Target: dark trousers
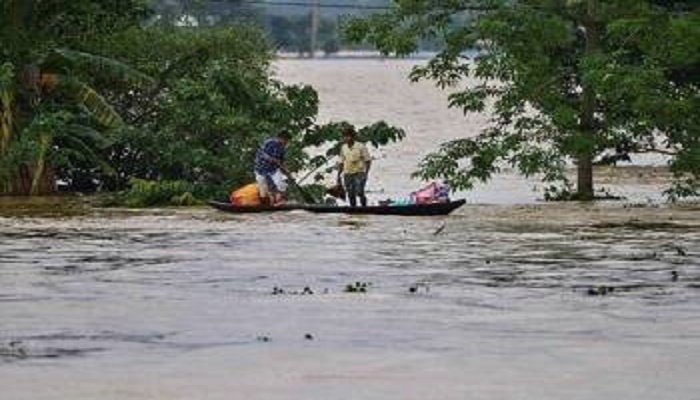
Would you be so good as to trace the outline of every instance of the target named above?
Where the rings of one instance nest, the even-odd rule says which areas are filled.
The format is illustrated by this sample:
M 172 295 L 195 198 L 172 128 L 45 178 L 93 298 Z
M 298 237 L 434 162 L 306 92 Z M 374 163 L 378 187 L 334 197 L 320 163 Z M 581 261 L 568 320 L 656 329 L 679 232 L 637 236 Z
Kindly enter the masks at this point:
M 365 186 L 367 177 L 366 173 L 356 173 L 352 174 L 344 174 L 344 184 L 348 200 L 351 206 L 353 207 L 357 206 L 356 197 L 359 197 L 362 206 L 367 206 L 367 200 L 365 194 Z

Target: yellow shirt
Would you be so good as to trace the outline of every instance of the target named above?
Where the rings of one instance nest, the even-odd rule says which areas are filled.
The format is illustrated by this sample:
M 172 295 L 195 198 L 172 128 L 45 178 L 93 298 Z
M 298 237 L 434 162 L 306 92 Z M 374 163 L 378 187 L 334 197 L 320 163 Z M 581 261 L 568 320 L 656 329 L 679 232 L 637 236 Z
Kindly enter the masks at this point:
M 347 174 L 362 173 L 366 172 L 367 168 L 367 164 L 371 162 L 371 157 L 364 143 L 354 142 L 352 148 L 346 144 L 341 145 L 340 160 L 343 166 L 343 173 Z

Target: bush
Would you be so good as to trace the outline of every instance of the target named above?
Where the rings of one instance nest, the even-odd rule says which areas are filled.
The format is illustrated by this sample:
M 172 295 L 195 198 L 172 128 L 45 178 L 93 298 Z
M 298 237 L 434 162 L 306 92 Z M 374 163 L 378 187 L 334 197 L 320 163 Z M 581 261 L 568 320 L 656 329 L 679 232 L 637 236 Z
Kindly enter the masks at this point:
M 184 181 L 151 181 L 139 179 L 132 179 L 130 182 L 130 190 L 120 193 L 117 203 L 132 207 L 169 206 L 182 206 L 195 205 L 197 201 L 193 194 L 193 185 Z
M 111 39 L 110 51 L 136 68 L 157 79 L 156 87 L 133 91 L 127 97 L 115 90 L 109 97 L 123 115 L 131 115 L 130 126 L 115 134 L 112 146 L 103 153 L 116 172 L 113 177 L 104 175 L 98 178 L 106 190 L 122 190 L 128 185 L 129 179 L 188 181 L 199 187 L 224 188 L 238 187 L 253 179 L 252 167 L 256 149 L 264 139 L 284 129 L 299 137 L 313 126 L 318 107 L 317 93 L 309 86 L 289 86 L 273 79 L 269 66 L 271 57 L 270 48 L 258 30 L 247 26 L 232 26 L 223 28 L 172 28 L 152 27 L 135 29 Z M 291 150 L 290 158 L 302 155 Z

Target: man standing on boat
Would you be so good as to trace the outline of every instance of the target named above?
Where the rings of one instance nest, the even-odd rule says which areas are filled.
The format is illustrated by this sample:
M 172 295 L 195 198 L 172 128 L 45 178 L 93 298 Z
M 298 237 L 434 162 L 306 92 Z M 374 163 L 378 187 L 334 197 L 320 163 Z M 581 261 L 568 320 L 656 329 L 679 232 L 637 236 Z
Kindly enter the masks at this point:
M 272 205 L 276 205 L 281 204 L 284 200 L 284 194 L 287 188 L 286 177 L 287 173 L 284 165 L 286 157 L 286 148 L 291 136 L 288 132 L 282 131 L 275 136 L 266 140 L 259 148 L 256 155 L 254 171 L 259 195 L 263 202 Z
M 371 164 L 371 158 L 366 145 L 355 140 L 356 133 L 353 127 L 349 127 L 343 133 L 343 145 L 341 146 L 338 178 L 343 174 L 343 181 L 350 206 L 355 207 L 357 204 L 356 197 L 359 197 L 362 207 L 367 206 L 367 200 L 365 194 L 365 188 L 367 177 Z

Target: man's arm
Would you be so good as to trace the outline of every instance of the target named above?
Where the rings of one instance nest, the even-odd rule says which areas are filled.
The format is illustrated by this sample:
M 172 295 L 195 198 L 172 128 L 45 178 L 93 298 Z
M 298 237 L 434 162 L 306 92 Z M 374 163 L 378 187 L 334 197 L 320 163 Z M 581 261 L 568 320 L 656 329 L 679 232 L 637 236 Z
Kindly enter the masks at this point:
M 279 166 L 282 166 L 283 162 L 281 159 L 274 157 L 265 152 L 263 152 L 263 156 L 266 160 L 271 162 Z
M 337 164 L 336 164 L 338 171 L 337 177 L 339 181 L 340 179 L 344 169 L 344 164 L 345 158 L 344 153 L 342 145 L 341 148 Z
M 362 154 L 365 164 L 365 170 L 366 174 L 368 174 L 372 163 L 372 159 L 366 146 L 367 145 L 363 146 Z

